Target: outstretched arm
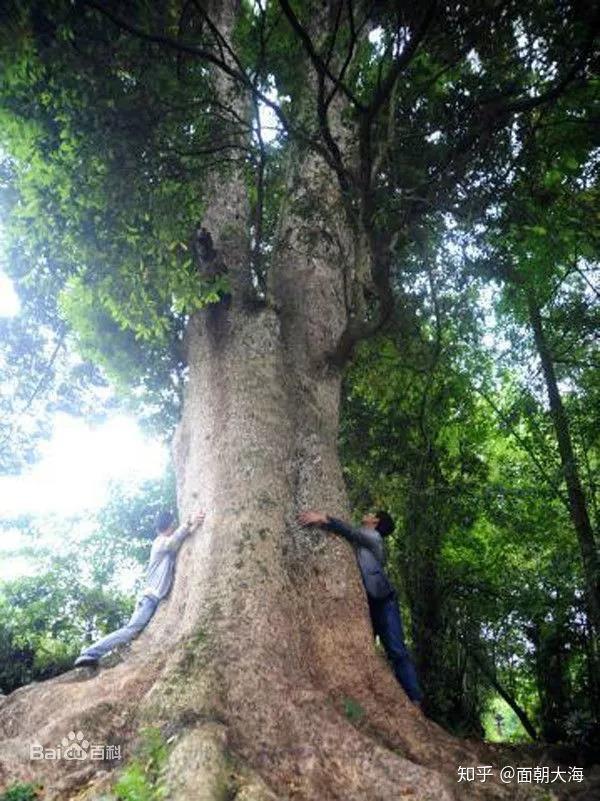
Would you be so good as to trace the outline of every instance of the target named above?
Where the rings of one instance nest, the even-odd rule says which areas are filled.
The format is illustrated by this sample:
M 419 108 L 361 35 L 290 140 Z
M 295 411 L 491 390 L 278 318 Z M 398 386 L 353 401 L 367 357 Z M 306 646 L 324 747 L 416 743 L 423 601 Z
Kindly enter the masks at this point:
M 306 526 L 316 525 L 320 527 L 340 535 L 353 544 L 366 547 L 372 550 L 374 546 L 373 536 L 358 528 L 352 526 L 342 520 L 323 513 L 312 511 L 303 511 L 298 516 L 298 520 L 301 525 Z
M 186 537 L 203 523 L 205 516 L 205 512 L 198 512 L 197 514 L 191 517 L 176 530 L 169 538 L 166 544 L 166 549 L 173 551 L 177 551 Z

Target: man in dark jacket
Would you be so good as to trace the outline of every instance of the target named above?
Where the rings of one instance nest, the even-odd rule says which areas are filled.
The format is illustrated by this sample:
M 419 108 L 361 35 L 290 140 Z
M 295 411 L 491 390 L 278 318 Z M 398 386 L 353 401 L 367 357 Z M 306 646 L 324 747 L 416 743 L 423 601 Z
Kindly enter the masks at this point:
M 402 622 L 395 592 L 384 570 L 384 556 L 383 537 L 389 536 L 394 531 L 394 522 L 390 515 L 385 511 L 364 515 L 361 528 L 355 528 L 340 520 L 319 512 L 306 511 L 301 513 L 298 518 L 301 525 L 306 526 L 314 525 L 336 533 L 348 540 L 354 547 L 358 564 L 366 591 L 374 634 L 380 638 L 398 680 L 413 703 L 420 706 L 422 695 L 417 678 L 415 669 L 405 644 Z

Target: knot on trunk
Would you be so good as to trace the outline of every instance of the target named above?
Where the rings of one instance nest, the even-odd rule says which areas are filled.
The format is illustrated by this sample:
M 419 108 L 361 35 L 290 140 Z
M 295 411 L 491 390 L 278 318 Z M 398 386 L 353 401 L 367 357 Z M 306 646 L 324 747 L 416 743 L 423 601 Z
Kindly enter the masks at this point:
M 192 240 L 192 250 L 197 268 L 202 278 L 206 279 L 210 279 L 224 275 L 228 272 L 222 256 L 214 246 L 212 236 L 209 230 L 203 226 L 200 221 L 195 229 Z

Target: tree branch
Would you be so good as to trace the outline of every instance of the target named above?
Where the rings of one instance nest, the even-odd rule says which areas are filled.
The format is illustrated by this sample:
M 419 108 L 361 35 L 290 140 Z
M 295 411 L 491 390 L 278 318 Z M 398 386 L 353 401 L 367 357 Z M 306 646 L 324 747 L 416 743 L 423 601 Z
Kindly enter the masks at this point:
M 66 337 L 66 330 L 63 326 L 59 333 L 55 347 L 38 381 L 22 407 L 17 414 L 17 418 L 11 426 L 9 431 L 5 437 L 0 441 L 0 445 L 3 445 L 10 440 L 16 428 L 18 430 L 18 420 L 28 411 L 48 380 L 51 374 L 53 366 L 64 344 Z
M 370 18 L 370 10 L 366 13 L 364 18 L 358 27 L 355 27 L 353 5 L 353 0 L 348 0 L 348 11 L 350 34 L 350 42 L 348 48 L 348 52 L 339 72 L 338 79 L 339 84 L 341 84 L 354 55 L 355 47 L 359 36 L 362 30 Z M 338 84 L 334 84 L 329 94 L 324 101 L 327 108 L 329 106 L 338 90 Z M 364 110 L 365 107 L 359 103 L 355 106 L 359 110 Z
M 529 457 L 537 469 L 540 476 L 548 485 L 553 491 L 555 495 L 563 504 L 568 511 L 569 505 L 568 499 L 558 486 L 548 474 L 533 452 L 529 445 L 514 428 L 507 417 L 499 408 L 487 393 L 481 388 L 470 382 L 472 387 L 490 406 L 498 417 L 507 427 L 513 437 Z
M 437 6 L 437 0 L 433 0 L 426 11 L 419 26 L 405 48 L 395 60 L 386 77 L 382 82 L 371 102 L 363 112 L 368 124 L 373 120 L 389 96 L 403 69 L 407 66 L 414 56 L 419 45 L 425 36 L 427 31 L 433 20 Z
M 373 320 L 358 319 L 350 315 L 346 326 L 340 337 L 334 350 L 328 354 L 327 361 L 332 365 L 339 368 L 345 364 L 351 356 L 356 345 L 360 340 L 368 338 L 378 333 L 391 318 L 395 305 L 390 279 L 390 265 L 393 243 L 389 237 L 379 235 L 382 241 L 374 242 L 378 235 L 371 232 L 368 236 L 370 243 L 370 252 L 373 258 L 371 271 L 374 285 L 379 304 L 376 316 Z
M 328 149 L 302 129 L 292 124 L 278 104 L 272 100 L 263 92 L 257 88 L 244 70 L 235 69 L 208 49 L 194 45 L 162 35 L 149 33 L 129 23 L 119 16 L 110 11 L 97 0 L 83 0 L 84 4 L 104 15 L 118 27 L 143 40 L 155 43 L 179 52 L 185 52 L 204 60 L 220 69 L 231 78 L 253 94 L 260 101 L 272 109 L 285 131 L 306 143 L 322 156 L 331 167 L 335 169 Z
M 308 33 L 301 24 L 287 0 L 279 0 L 280 5 L 289 23 L 298 36 L 304 47 L 318 75 L 329 79 L 335 88 L 341 90 L 357 109 L 363 109 L 362 105 L 348 87 L 341 81 L 340 77 L 333 74 L 326 63 L 324 63 L 319 55 L 316 51 L 313 43 Z

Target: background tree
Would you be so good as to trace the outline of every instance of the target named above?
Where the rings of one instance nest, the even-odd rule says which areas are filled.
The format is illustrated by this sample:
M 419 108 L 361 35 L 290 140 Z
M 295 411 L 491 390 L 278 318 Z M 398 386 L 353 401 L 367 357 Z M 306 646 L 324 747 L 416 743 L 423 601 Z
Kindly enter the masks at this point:
M 591 632 L 590 646 L 592 654 L 596 653 L 600 628 L 600 565 L 598 561 L 597 525 L 589 508 L 595 509 L 597 495 L 593 453 L 597 448 L 594 436 L 576 446 L 569 418 L 569 390 L 561 389 L 560 382 L 575 382 L 580 388 L 574 395 L 587 393 L 581 380 L 586 372 L 594 369 L 597 353 L 593 332 L 597 327 L 597 293 L 594 289 L 594 267 L 598 254 L 598 230 L 593 210 L 597 207 L 597 135 L 585 112 L 574 121 L 567 115 L 563 117 L 555 109 L 550 113 L 540 113 L 524 145 L 521 168 L 517 170 L 513 196 L 493 226 L 492 253 L 498 257 L 497 273 L 506 281 L 505 309 L 530 330 L 532 349 L 541 366 L 543 392 L 549 404 L 549 412 L 564 490 L 563 496 L 578 540 L 585 579 L 586 614 Z M 598 710 L 598 686 L 590 686 L 594 709 Z M 592 85 L 589 108 L 597 104 L 596 87 Z M 597 656 L 592 656 L 591 674 L 598 675 Z M 558 132 L 566 128 L 571 133 L 567 141 Z M 586 464 L 587 482 L 582 478 L 582 464 Z

